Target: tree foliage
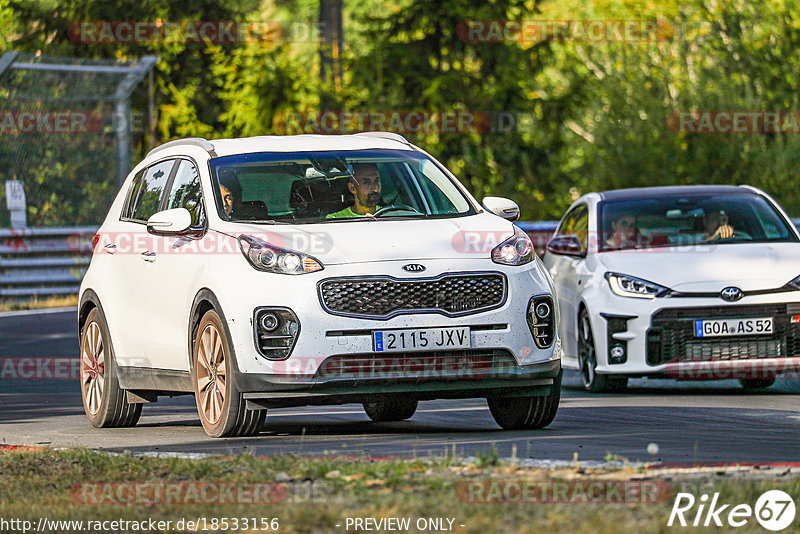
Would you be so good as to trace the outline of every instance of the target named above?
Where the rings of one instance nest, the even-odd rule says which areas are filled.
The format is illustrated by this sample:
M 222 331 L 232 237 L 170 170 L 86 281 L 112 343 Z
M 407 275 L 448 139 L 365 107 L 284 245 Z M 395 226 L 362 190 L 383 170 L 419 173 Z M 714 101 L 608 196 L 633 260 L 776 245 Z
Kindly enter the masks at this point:
M 318 16 L 318 0 L 179 0 L 172 2 L 122 0 L 112 4 L 91 0 L 0 0 L 1 48 L 56 55 L 124 59 L 154 53 L 159 56 L 155 78 L 158 142 L 186 136 L 228 137 L 286 133 L 288 114 L 314 116 L 324 110 L 367 112 L 467 112 L 490 119 L 477 128 L 462 130 L 433 129 L 402 133 L 439 158 L 461 178 L 478 198 L 495 194 L 516 199 L 528 220 L 558 218 L 579 192 L 660 184 L 747 183 L 764 188 L 794 213 L 800 212 L 800 183 L 792 179 L 800 161 L 800 137 L 792 132 L 700 133 L 674 131 L 674 114 L 683 111 L 796 111 L 800 97 L 800 12 L 790 0 L 705 0 L 638 2 L 623 0 L 403 0 L 344 2 L 345 48 L 338 53 L 344 76 L 335 82 L 320 82 L 316 35 L 312 30 Z M 76 43 L 68 38 L 70 23 L 93 20 L 199 20 L 278 21 L 312 29 L 305 39 L 292 38 L 227 44 L 153 43 Z M 518 21 L 609 20 L 658 21 L 657 39 L 642 41 L 473 41 L 458 33 L 466 21 Z M 54 224 L 91 223 L 108 203 L 116 184 L 86 188 L 74 162 L 43 160 L 29 179 L 51 193 L 47 210 L 32 206 L 32 223 Z M 148 148 L 148 137 L 138 136 L 137 158 Z M 141 108 L 147 95 L 141 89 L 134 95 Z M 510 117 L 514 127 L 497 123 L 498 117 Z

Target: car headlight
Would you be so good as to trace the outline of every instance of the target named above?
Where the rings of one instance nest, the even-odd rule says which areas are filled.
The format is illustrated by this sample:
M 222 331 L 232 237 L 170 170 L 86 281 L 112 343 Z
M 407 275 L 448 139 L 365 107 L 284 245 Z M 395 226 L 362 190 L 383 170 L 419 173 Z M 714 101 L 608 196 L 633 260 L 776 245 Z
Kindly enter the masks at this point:
M 250 264 L 257 270 L 275 273 L 294 275 L 319 271 L 323 269 L 321 262 L 311 256 L 298 252 L 277 247 L 255 237 L 247 235 L 239 235 L 238 240 L 241 251 Z
M 614 273 L 605 273 L 605 278 L 608 280 L 611 290 L 616 294 L 623 297 L 644 298 L 651 299 L 657 297 L 662 296 L 670 290 L 663 286 L 631 276 Z
M 516 266 L 526 264 L 532 261 L 534 256 L 534 249 L 533 244 L 528 235 L 522 230 L 515 226 L 514 228 L 515 234 L 508 239 L 504 241 L 492 250 L 492 261 L 499 264 Z
M 787 284 L 795 289 L 800 290 L 800 276 L 799 276 L 791 281 Z

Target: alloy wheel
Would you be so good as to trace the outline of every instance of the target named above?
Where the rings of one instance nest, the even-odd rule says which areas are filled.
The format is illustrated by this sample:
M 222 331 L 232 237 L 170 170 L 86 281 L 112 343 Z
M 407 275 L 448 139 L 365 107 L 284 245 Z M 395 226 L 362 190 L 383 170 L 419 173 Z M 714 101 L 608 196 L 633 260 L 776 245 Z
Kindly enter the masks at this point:
M 81 372 L 83 395 L 88 411 L 93 415 L 98 413 L 101 406 L 105 384 L 105 349 L 102 335 L 99 325 L 95 322 L 91 322 L 86 328 L 81 349 Z

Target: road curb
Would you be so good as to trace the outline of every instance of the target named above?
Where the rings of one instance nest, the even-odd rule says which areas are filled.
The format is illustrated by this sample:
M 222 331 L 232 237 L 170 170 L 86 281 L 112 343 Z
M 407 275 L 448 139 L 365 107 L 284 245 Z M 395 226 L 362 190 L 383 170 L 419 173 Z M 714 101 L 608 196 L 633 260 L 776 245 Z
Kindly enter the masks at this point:
M 0 312 L 0 319 L 5 318 L 19 317 L 42 314 L 62 313 L 71 312 L 77 313 L 77 306 L 71 306 L 73 307 L 48 308 L 29 310 L 20 310 L 16 311 Z

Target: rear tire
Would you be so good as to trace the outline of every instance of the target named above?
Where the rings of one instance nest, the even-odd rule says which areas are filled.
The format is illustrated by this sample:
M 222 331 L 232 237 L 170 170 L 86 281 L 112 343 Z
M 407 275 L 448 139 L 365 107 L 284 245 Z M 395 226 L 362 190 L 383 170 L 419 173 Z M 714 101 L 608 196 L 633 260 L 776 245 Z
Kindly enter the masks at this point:
M 257 433 L 266 416 L 266 410 L 247 410 L 245 400 L 236 385 L 232 362 L 233 355 L 220 316 L 213 310 L 208 310 L 201 320 L 194 343 L 193 368 L 193 379 L 196 403 L 200 420 L 206 433 L 212 437 L 224 437 L 251 436 Z
M 548 426 L 555 418 L 560 401 L 561 384 L 563 369 L 554 380 L 550 393 L 546 396 L 524 397 L 488 397 L 487 401 L 491 414 L 499 426 L 505 430 L 538 429 Z
M 740 383 L 745 390 L 759 390 L 768 388 L 775 383 L 775 379 L 774 378 L 770 379 L 739 379 Z
M 578 321 L 578 357 L 581 380 L 584 388 L 587 392 L 595 393 L 624 390 L 627 386 L 628 378 L 599 374 L 596 371 L 597 362 L 596 351 L 591 325 L 586 309 L 581 309 Z
M 135 426 L 141 416 L 142 404 L 127 403 L 127 393 L 119 387 L 117 368 L 110 336 L 104 317 L 98 308 L 94 308 L 89 313 L 81 333 L 80 342 L 80 365 L 81 389 L 84 408 L 89 421 L 95 428 L 130 427 Z
M 418 401 L 404 398 L 386 397 L 381 397 L 374 401 L 363 404 L 364 410 L 373 422 L 389 422 L 406 420 L 413 416 L 418 406 Z

